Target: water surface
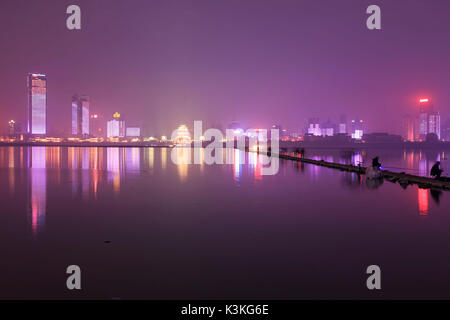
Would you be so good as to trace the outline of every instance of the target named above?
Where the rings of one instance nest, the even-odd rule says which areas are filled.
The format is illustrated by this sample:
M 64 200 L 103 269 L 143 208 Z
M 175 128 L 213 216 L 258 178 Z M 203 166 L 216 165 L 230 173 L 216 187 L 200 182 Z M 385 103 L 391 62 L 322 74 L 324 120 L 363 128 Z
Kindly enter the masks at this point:
M 94 298 L 185 299 L 220 298 L 243 299 L 358 298 L 450 298 L 450 261 L 448 254 L 450 243 L 450 194 L 409 186 L 405 191 L 397 184 L 385 182 L 381 185 L 367 184 L 364 177 L 322 167 L 281 160 L 279 173 L 274 176 L 261 176 L 261 156 L 233 151 L 234 165 L 174 165 L 171 160 L 171 148 L 75 148 L 53 147 L 0 147 L 0 254 L 0 298 Z M 434 155 L 429 157 L 395 153 L 381 156 L 381 161 L 399 167 L 407 166 L 419 170 L 420 160 L 435 161 Z M 380 265 L 382 272 L 382 292 L 371 292 L 366 289 L 366 267 L 373 264 Z M 66 267 L 74 263 L 82 268 L 82 291 L 76 292 L 66 290 Z M 315 155 L 346 162 L 349 156 L 323 152 Z M 181 150 L 177 156 L 183 158 L 187 155 Z M 238 164 L 243 156 L 246 164 Z

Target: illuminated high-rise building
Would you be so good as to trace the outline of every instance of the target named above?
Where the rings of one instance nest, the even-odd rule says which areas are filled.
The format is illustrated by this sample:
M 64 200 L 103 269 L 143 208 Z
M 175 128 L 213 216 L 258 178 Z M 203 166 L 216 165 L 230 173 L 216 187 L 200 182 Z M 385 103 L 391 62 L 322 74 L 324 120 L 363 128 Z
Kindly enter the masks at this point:
M 47 132 L 47 80 L 45 75 L 41 74 L 29 74 L 27 79 L 28 93 L 28 116 L 27 133 L 34 135 L 45 135 Z
M 334 136 L 336 131 L 335 125 L 328 119 L 327 122 L 323 123 L 321 126 L 321 130 L 322 136 Z
M 351 137 L 356 140 L 361 140 L 364 134 L 363 125 L 364 121 L 360 119 L 358 120 L 352 120 L 351 123 Z
M 125 135 L 125 123 L 122 119 L 121 121 L 121 116 L 117 111 L 113 116 L 114 119 L 107 122 L 107 136 L 108 138 L 115 137 L 124 137 Z
M 323 135 L 322 134 L 319 118 L 310 118 L 308 121 L 307 133 L 310 135 L 319 136 Z
M 102 115 L 97 113 L 91 113 L 90 116 L 90 135 L 96 137 L 104 137 L 105 135 L 104 123 Z
M 11 138 L 11 136 L 15 136 L 16 132 L 16 122 L 14 120 L 10 120 L 8 123 L 8 134 Z
M 441 139 L 440 124 L 440 116 L 439 112 L 433 112 L 429 115 L 428 122 L 428 133 L 435 133 L 439 140 Z
M 439 140 L 441 138 L 440 127 L 440 114 L 434 110 L 434 106 L 431 103 L 430 98 L 423 98 L 419 100 L 419 119 L 418 123 L 419 129 L 419 139 L 423 141 L 426 140 L 427 135 L 431 133 L 436 134 Z
M 75 95 L 72 99 L 72 134 L 75 135 L 84 137 L 89 136 L 89 123 L 90 119 L 89 112 L 89 97 L 85 96 L 81 96 Z
M 442 127 L 441 133 L 441 137 L 446 141 L 450 141 L 450 118 L 448 118 L 444 123 Z
M 347 134 L 347 119 L 345 115 L 341 115 L 340 117 L 339 128 L 339 134 Z
M 430 100 L 431 99 L 425 98 L 419 100 L 419 126 L 418 130 L 420 140 L 425 140 L 426 136 L 428 133 L 428 116 L 431 112 L 433 108 L 433 107 Z
M 402 129 L 403 133 L 402 135 L 405 141 L 415 141 L 415 122 L 414 117 L 411 116 L 411 115 L 407 115 L 403 117 Z

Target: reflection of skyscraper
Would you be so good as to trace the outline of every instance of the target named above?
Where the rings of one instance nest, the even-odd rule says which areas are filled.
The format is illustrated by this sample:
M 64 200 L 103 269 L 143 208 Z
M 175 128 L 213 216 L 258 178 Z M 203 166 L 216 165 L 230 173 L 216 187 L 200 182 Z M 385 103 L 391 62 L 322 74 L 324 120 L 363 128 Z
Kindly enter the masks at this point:
M 418 198 L 419 214 L 422 216 L 426 216 L 428 215 L 429 207 L 428 194 L 428 190 L 424 189 L 418 188 Z
M 46 76 L 41 74 L 29 74 L 27 84 L 28 82 L 28 120 L 27 133 L 34 135 L 45 135 L 47 132 L 47 83 Z
M 31 154 L 30 159 L 31 161 L 29 165 L 31 169 L 30 172 L 30 196 L 31 226 L 33 235 L 36 235 L 41 228 L 45 225 L 46 205 L 46 147 L 30 147 L 29 151 Z
M 85 137 L 89 135 L 89 97 L 85 96 L 81 96 L 75 95 L 72 99 L 72 134 Z
M 107 148 L 107 168 L 109 179 L 112 180 L 113 184 L 113 189 L 116 194 L 118 194 L 120 190 L 120 179 L 122 170 L 123 160 L 122 162 L 121 156 L 123 151 L 121 149 L 117 148 Z
M 129 171 L 139 172 L 140 168 L 140 153 L 141 149 L 139 148 L 127 148 L 126 153 L 126 170 Z

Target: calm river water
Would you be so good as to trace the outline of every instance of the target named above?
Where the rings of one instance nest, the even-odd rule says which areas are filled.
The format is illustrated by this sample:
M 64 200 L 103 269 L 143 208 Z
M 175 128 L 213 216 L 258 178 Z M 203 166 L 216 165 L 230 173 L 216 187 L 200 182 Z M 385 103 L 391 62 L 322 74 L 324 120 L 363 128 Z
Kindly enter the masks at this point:
M 289 161 L 281 161 L 279 173 L 273 176 L 261 176 L 261 157 L 234 150 L 235 165 L 176 165 L 171 160 L 171 149 L 155 148 L 0 147 L 0 298 L 204 299 L 211 298 L 251 299 L 352 298 L 450 298 L 450 193 L 424 190 L 411 186 L 405 189 L 386 181 L 381 185 L 366 184 L 364 176 Z M 401 152 L 379 154 L 383 166 L 425 175 L 434 161 L 441 159 L 445 168 L 447 155 L 443 152 Z M 366 164 L 374 152 L 316 151 L 309 156 L 336 161 Z M 366 268 L 373 264 L 380 265 L 382 274 L 382 290 L 375 292 L 366 289 Z M 66 267 L 77 264 L 82 269 L 82 291 L 69 291 L 66 287 Z M 180 150 L 178 156 L 184 158 L 186 151 Z M 243 156 L 246 164 L 238 164 Z

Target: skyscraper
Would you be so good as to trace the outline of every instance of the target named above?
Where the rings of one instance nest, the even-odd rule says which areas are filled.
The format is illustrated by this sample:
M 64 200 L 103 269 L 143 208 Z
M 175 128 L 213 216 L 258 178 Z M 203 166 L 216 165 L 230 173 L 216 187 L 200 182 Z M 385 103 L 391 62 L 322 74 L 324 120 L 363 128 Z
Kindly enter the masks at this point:
M 104 137 L 106 132 L 104 126 L 103 116 L 101 114 L 95 113 L 91 113 L 90 116 L 90 134 L 91 136 L 100 137 Z
M 424 98 L 419 100 L 419 140 L 426 140 L 426 136 L 431 133 L 436 134 L 439 140 L 441 136 L 440 129 L 440 114 L 434 110 L 434 106 L 431 103 L 430 99 Z
M 342 134 L 347 134 L 347 119 L 346 115 L 342 115 L 340 116 L 339 129 L 339 133 Z
M 322 134 L 321 128 L 320 126 L 320 122 L 319 118 L 310 118 L 308 121 L 307 134 L 317 136 L 321 136 Z
M 403 119 L 402 126 L 402 134 L 403 138 L 407 141 L 415 141 L 415 122 L 414 117 L 413 117 L 410 115 L 405 115 Z
M 34 135 L 45 135 L 47 132 L 47 80 L 45 75 L 41 74 L 29 74 L 27 79 L 28 93 L 28 116 L 27 133 Z
M 321 124 L 321 128 L 322 136 L 334 136 L 336 131 L 336 126 L 328 119 L 326 123 Z
M 450 141 L 450 118 L 448 118 L 444 123 L 442 129 L 442 136 L 445 141 Z
M 72 99 L 72 135 L 83 136 L 85 137 L 89 135 L 89 97 L 83 96 L 74 95 Z
M 424 98 L 419 100 L 419 139 L 421 140 L 425 140 L 426 136 L 428 133 L 428 116 L 431 111 L 433 107 L 429 99 L 428 98 Z
M 121 116 L 117 111 L 113 116 L 114 119 L 107 122 L 107 136 L 108 138 L 115 137 L 124 137 L 125 135 L 125 123 L 121 118 L 120 120 Z
M 360 140 L 362 139 L 364 133 L 363 126 L 363 120 L 359 119 L 360 120 L 352 120 L 351 123 L 351 136 L 353 139 Z
M 428 122 L 428 133 L 432 133 L 436 134 L 439 140 L 441 139 L 440 124 L 440 116 L 439 112 L 434 112 L 434 111 L 429 115 Z

